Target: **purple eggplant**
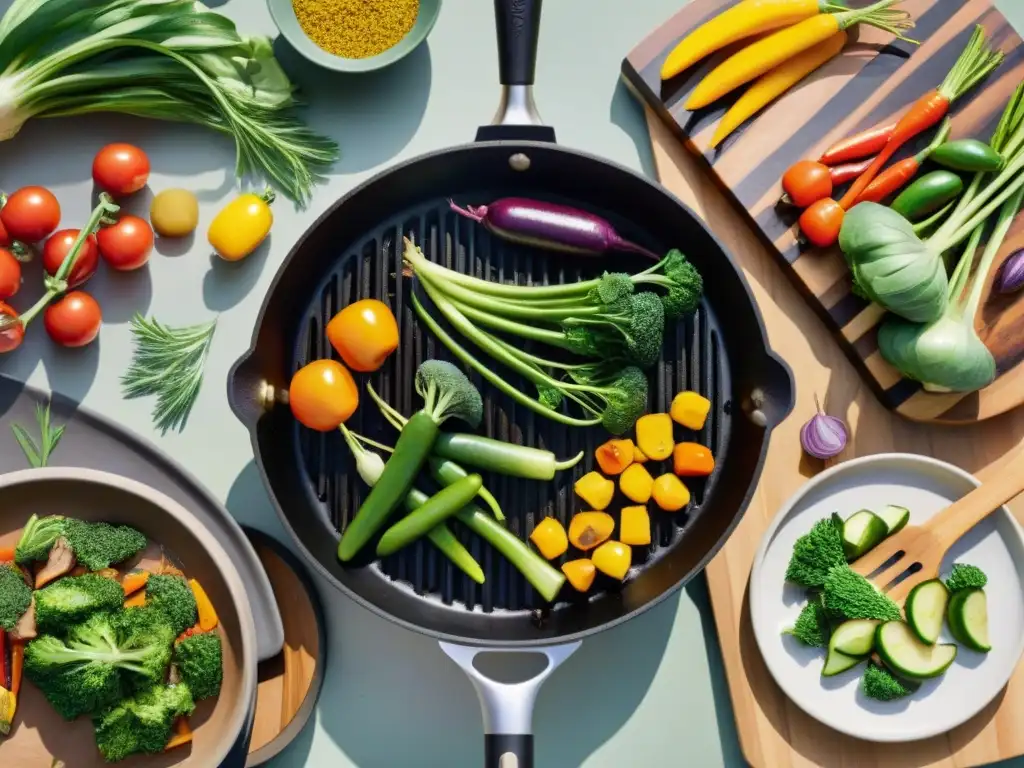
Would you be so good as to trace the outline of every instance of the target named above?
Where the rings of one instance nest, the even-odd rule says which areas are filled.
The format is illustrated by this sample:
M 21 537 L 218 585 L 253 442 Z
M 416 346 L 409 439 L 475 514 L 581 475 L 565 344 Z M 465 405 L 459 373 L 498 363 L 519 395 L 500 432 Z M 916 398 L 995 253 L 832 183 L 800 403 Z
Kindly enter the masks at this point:
M 509 198 L 498 199 L 489 205 L 461 207 L 449 200 L 452 210 L 481 224 L 498 237 L 513 242 L 568 253 L 596 255 L 614 251 L 637 253 L 656 261 L 660 258 L 645 248 L 620 237 L 610 222 L 596 215 L 564 205 L 522 198 Z

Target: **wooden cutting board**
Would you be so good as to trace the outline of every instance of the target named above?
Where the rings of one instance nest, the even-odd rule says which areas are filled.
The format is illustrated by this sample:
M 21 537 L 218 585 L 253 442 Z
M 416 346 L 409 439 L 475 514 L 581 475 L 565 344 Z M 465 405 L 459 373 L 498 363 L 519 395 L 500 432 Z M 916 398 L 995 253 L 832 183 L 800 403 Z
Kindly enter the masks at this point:
M 848 270 L 839 250 L 801 249 L 795 237 L 795 214 L 777 209 L 780 176 L 795 160 L 817 157 L 836 140 L 873 126 L 891 123 L 924 92 L 937 87 L 964 47 L 975 24 L 983 24 L 995 45 L 1010 53 L 995 74 L 954 108 L 953 139 L 973 135 L 987 140 L 1011 92 L 1024 77 L 1024 46 L 1005 18 L 988 0 L 906 0 L 901 4 L 917 21 L 912 34 L 922 45 L 886 45 L 893 37 L 873 28 L 860 28 L 846 50 L 738 130 L 717 150 L 706 149 L 717 121 L 732 102 L 729 98 L 693 114 L 682 108 L 688 93 L 725 55 L 713 56 L 663 85 L 660 78 L 661 63 L 679 40 L 702 23 L 732 4 L 735 0 L 694 0 L 638 45 L 623 63 L 623 79 L 696 157 L 793 280 L 804 297 L 826 322 L 855 366 L 886 406 L 913 420 L 968 424 L 1002 413 L 1024 401 L 1024 291 L 1012 297 L 987 297 L 978 313 L 975 327 L 997 360 L 1000 376 L 986 390 L 968 395 L 930 394 L 900 375 L 879 356 L 875 329 L 883 314 L 880 308 L 853 294 Z M 996 263 L 1024 245 L 1024 215 L 1018 217 Z M 931 140 L 930 133 L 897 157 L 909 155 Z
M 742 751 L 748 762 L 756 768 L 966 768 L 1024 755 L 1024 665 L 1020 666 L 1003 695 L 969 722 L 946 735 L 910 744 L 875 744 L 856 740 L 823 726 L 792 704 L 774 683 L 756 647 L 747 606 L 747 587 L 753 558 L 771 518 L 806 480 L 824 467 L 802 455 L 799 442 L 799 427 L 814 414 L 814 396 L 821 398 L 827 411 L 847 421 L 852 439 L 839 460 L 892 451 L 920 453 L 954 463 L 984 479 L 999 471 L 1002 459 L 1024 442 L 1024 408 L 985 422 L 958 427 L 910 422 L 885 409 L 829 336 L 829 330 L 800 297 L 767 246 L 714 183 L 699 162 L 649 109 L 646 114 L 656 168 L 662 183 L 704 218 L 741 265 L 765 320 L 771 346 L 790 364 L 796 379 L 796 404 L 790 417 L 773 431 L 766 464 L 753 499 L 738 528 L 706 570 L 710 595 Z M 1018 520 L 1024 523 L 1024 496 L 1011 506 Z

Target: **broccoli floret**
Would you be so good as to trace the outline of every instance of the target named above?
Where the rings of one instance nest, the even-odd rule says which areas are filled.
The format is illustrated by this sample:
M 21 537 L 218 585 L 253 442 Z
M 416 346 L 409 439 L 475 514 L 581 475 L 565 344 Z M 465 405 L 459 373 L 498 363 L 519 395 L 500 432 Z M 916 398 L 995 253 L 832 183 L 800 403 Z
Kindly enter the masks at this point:
M 425 402 L 423 410 L 439 425 L 450 418 L 457 418 L 474 428 L 480 425 L 483 414 L 482 400 L 479 392 L 462 371 L 449 362 L 440 360 L 427 360 L 420 365 L 415 376 L 415 389 Z
M 14 628 L 24 613 L 28 610 L 32 596 L 32 590 L 26 583 L 20 570 L 13 565 L 3 564 L 0 568 L 0 629 L 9 631 Z
M 655 285 L 667 289 L 667 294 L 662 299 L 667 319 L 676 319 L 695 311 L 701 300 L 703 292 L 703 279 L 697 270 L 680 251 L 672 248 L 660 262 L 653 267 L 633 277 L 634 285 Z
M 797 539 L 785 576 L 787 581 L 807 587 L 822 587 L 831 568 L 846 564 L 841 533 L 831 518 L 825 518 L 817 522 L 808 533 Z
M 590 302 L 596 304 L 613 304 L 625 298 L 634 292 L 635 288 L 630 275 L 626 273 L 611 273 L 605 272 L 596 284 L 589 290 L 587 297 Z
M 867 666 L 862 679 L 862 691 L 867 697 L 881 701 L 892 701 L 910 695 L 914 690 L 884 667 L 872 663 Z
M 127 560 L 142 551 L 147 545 L 147 539 L 142 533 L 128 526 L 115 526 L 102 522 L 94 523 L 68 518 L 65 522 L 63 534 L 75 555 L 77 562 L 91 571 L 97 571 Z
M 121 702 L 116 706 L 94 719 L 97 747 L 108 762 L 116 762 L 134 754 L 157 754 L 163 751 L 171 737 L 174 722 L 177 717 L 191 714 L 195 706 L 191 693 L 185 684 L 155 686 Z
M 663 340 L 665 315 L 664 307 L 659 297 L 649 291 L 630 295 L 614 304 L 601 308 L 597 314 L 581 312 L 580 316 L 568 316 L 562 323 L 565 337 L 573 342 L 572 352 L 602 359 L 619 358 L 642 367 L 648 367 L 659 359 Z M 581 329 L 590 333 L 578 333 Z
M 196 624 L 198 620 L 197 604 L 193 593 L 185 579 L 179 576 L 159 575 L 150 576 L 146 585 L 146 597 L 147 605 L 164 614 L 174 633 L 175 637 Z
M 63 531 L 65 524 L 65 518 L 57 515 L 48 516 L 41 518 L 33 514 L 26 523 L 15 549 L 15 561 L 19 564 L 25 564 L 35 561 L 46 560 L 53 544 Z
M 784 630 L 784 634 L 791 635 L 804 644 L 813 647 L 827 647 L 830 631 L 829 624 L 826 612 L 819 595 L 815 595 L 802 609 L 793 627 Z
M 192 635 L 176 643 L 174 649 L 174 662 L 180 672 L 182 680 L 188 686 L 196 701 L 217 695 L 220 690 L 223 674 L 222 647 L 221 636 L 215 631 Z
M 171 656 L 171 645 L 174 635 L 160 615 L 147 609 L 135 609 L 136 613 L 128 611 L 119 614 L 97 613 L 83 623 L 68 630 L 65 641 L 51 635 L 44 635 L 31 642 L 26 649 L 25 672 L 62 716 L 69 720 L 83 714 L 94 714 L 118 701 L 127 689 L 158 684 L 163 681 Z
M 84 620 L 93 613 L 118 610 L 122 607 L 124 599 L 123 589 L 117 581 L 92 574 L 87 574 L 80 576 L 63 578 L 35 592 L 36 623 L 41 632 L 59 633 L 65 629 Z
M 951 592 L 967 588 L 983 589 L 987 584 L 987 576 L 981 569 L 974 565 L 962 564 L 957 563 L 953 565 L 951 572 L 945 582 L 948 589 Z
M 648 391 L 648 383 L 646 375 L 637 367 L 627 367 L 621 371 L 617 378 L 609 385 L 596 389 L 595 392 L 605 398 L 605 407 L 601 415 L 603 427 L 615 435 L 620 435 L 629 431 L 640 416 L 646 412 Z
M 563 393 L 559 389 L 544 385 L 537 386 L 538 394 L 537 400 L 550 410 L 558 410 L 561 406 L 564 399 Z
M 823 603 L 829 616 L 838 620 L 871 619 L 886 621 L 903 619 L 900 609 L 891 599 L 881 592 L 867 579 L 854 571 L 847 564 L 832 567 L 825 580 L 823 591 Z

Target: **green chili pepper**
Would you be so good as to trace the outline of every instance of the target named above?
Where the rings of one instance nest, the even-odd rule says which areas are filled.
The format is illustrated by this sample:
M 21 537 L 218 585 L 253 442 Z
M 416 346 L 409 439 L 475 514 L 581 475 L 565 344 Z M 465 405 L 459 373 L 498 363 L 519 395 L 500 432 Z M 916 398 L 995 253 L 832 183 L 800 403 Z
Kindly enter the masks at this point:
M 920 177 L 904 190 L 892 203 L 891 208 L 909 220 L 914 221 L 943 208 L 946 204 L 958 197 L 963 190 L 963 180 L 956 174 L 947 170 L 937 170 Z
M 440 459 L 432 455 L 429 459 L 429 464 L 432 476 L 440 485 L 445 486 L 451 485 L 467 477 L 469 473 L 459 465 L 449 460 Z M 486 487 L 482 486 L 477 494 L 490 508 L 498 521 L 504 521 L 505 517 L 499 503 Z
M 583 452 L 570 459 L 559 461 L 551 451 L 509 443 L 477 435 L 456 433 L 442 433 L 437 439 L 433 449 L 434 455 L 460 463 L 506 475 L 528 479 L 551 480 L 557 471 L 573 467 L 583 458 Z
M 383 534 L 377 546 L 377 555 L 383 557 L 389 555 L 416 541 L 437 525 L 456 513 L 476 496 L 482 484 L 482 477 L 477 474 L 472 474 L 444 488 L 408 515 L 396 523 Z
M 977 139 L 960 139 L 942 144 L 931 152 L 930 159 L 947 168 L 960 171 L 977 172 L 993 172 L 1001 170 L 1004 162 L 1003 158 L 997 151 L 987 144 Z

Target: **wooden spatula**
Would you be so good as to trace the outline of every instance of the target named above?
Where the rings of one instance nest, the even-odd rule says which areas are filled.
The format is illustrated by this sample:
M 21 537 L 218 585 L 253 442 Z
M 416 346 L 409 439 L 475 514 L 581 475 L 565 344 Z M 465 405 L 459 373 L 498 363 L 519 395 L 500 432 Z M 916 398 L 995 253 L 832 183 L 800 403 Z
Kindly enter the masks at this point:
M 949 548 L 965 533 L 992 512 L 1024 491 L 1024 462 L 1015 460 L 995 478 L 981 485 L 919 526 L 909 525 L 874 548 L 851 564 L 852 569 L 871 580 L 883 590 L 915 563 L 919 563 L 922 568 L 885 592 L 895 602 L 902 602 L 913 587 L 924 581 L 938 577 L 942 561 Z M 897 559 L 883 570 L 873 576 L 872 574 L 899 554 Z

